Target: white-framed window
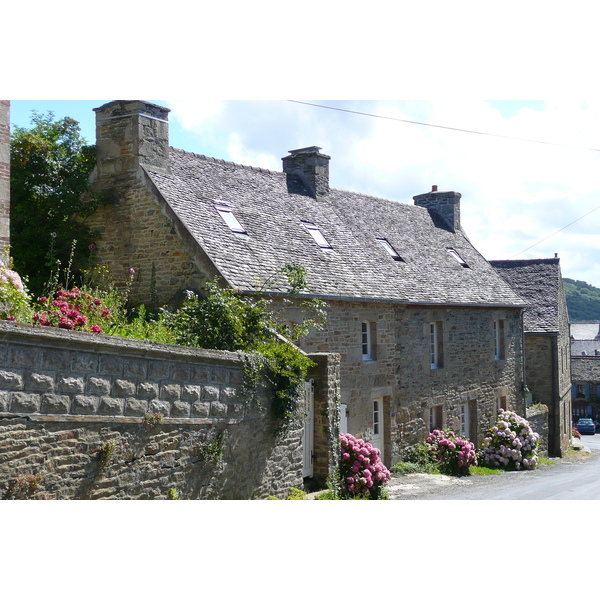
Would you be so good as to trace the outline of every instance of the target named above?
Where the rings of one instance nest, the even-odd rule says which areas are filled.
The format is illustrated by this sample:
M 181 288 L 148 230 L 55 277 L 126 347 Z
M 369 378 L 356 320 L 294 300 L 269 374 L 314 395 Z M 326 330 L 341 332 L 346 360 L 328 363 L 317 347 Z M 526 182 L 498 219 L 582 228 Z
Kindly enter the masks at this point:
M 313 238 L 316 243 L 324 250 L 332 250 L 332 246 L 326 239 L 318 227 L 314 223 L 308 222 L 301 222 Z
M 437 405 L 439 406 L 430 407 L 429 412 L 429 428 L 430 432 L 436 429 L 441 430 L 443 427 L 443 405 Z
M 452 248 L 447 248 L 447 252 L 464 268 L 469 268 L 468 265 L 456 250 Z
M 375 338 L 376 336 L 375 323 L 368 321 L 363 321 L 361 324 L 361 335 L 362 355 L 362 359 L 365 361 L 376 360 L 375 351 Z
M 399 261 L 404 262 L 403 260 L 390 243 L 387 239 L 383 238 L 377 238 L 377 240 L 386 251 L 395 261 Z
M 495 360 L 504 360 L 505 356 L 505 343 L 504 324 L 504 320 L 498 319 L 494 321 L 494 356 Z
M 248 235 L 244 228 L 237 219 L 229 206 L 219 204 L 215 204 L 215 207 L 219 214 L 223 219 L 230 229 L 233 232 L 239 235 L 246 236 Z
M 438 321 L 429 323 L 429 345 L 430 363 L 431 369 L 438 369 L 443 367 L 443 346 L 442 323 Z
M 380 403 L 377 399 L 373 403 L 373 434 L 377 436 L 380 434 Z

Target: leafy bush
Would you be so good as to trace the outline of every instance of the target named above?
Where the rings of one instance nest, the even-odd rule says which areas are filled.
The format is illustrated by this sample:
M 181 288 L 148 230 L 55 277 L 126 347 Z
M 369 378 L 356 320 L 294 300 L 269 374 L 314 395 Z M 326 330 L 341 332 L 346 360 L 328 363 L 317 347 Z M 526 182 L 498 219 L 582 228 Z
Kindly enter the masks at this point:
M 201 299 L 197 294 L 187 291 L 187 297 L 182 308 L 170 315 L 167 320 L 176 332 L 177 342 L 183 345 L 212 349 L 235 351 L 239 350 L 246 351 L 255 350 L 261 343 L 270 339 L 272 335 L 269 329 L 273 324 L 268 317 L 268 300 L 244 298 L 234 290 L 220 287 L 216 282 L 209 282 L 206 286 L 206 299 Z
M 368 443 L 349 434 L 340 434 L 341 448 L 341 459 L 340 468 L 341 486 L 340 497 L 345 498 L 363 498 L 376 500 L 382 498 L 384 485 L 390 480 L 390 473 L 380 459 L 380 450 Z
M 435 429 L 428 437 L 425 444 L 432 457 L 440 464 L 440 470 L 453 474 L 469 474 L 469 467 L 477 465 L 477 459 L 474 444 L 468 440 L 455 435 L 453 431 Z
M 27 323 L 31 321 L 32 312 L 27 291 L 18 273 L 6 267 L 4 263 L 0 262 L 0 319 Z
M 402 460 L 395 464 L 392 468 L 392 472 L 408 474 L 413 473 L 439 473 L 439 466 L 437 460 L 430 452 L 425 442 L 420 442 L 405 449 L 402 453 Z
M 510 470 L 535 469 L 539 460 L 537 450 L 539 443 L 539 434 L 535 433 L 530 426 L 528 421 L 513 412 L 500 409 L 496 423 L 489 431 L 489 435 L 485 438 L 482 453 L 483 461 L 489 465 Z
M 217 282 L 209 282 L 206 287 L 206 296 L 203 300 L 193 293 L 189 292 L 182 308 L 171 314 L 165 313 L 164 323 L 171 327 L 179 344 L 210 349 L 247 352 L 259 358 L 247 364 L 247 377 L 251 380 L 250 388 L 263 372 L 272 385 L 274 394 L 273 413 L 284 425 L 290 422 L 298 412 L 303 383 L 309 368 L 314 363 L 300 350 L 277 334 L 277 317 L 269 309 L 269 301 L 265 299 L 244 297 L 234 290 L 220 287 Z

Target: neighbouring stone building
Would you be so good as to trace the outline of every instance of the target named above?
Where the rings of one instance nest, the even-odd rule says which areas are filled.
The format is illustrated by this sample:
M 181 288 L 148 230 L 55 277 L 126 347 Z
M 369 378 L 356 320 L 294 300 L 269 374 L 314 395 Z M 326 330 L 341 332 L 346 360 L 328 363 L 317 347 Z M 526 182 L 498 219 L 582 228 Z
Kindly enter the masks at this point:
M 313 330 L 301 345 L 306 351 L 340 353 L 342 428 L 380 447 L 387 465 L 399 459 L 403 448 L 423 438 L 433 427 L 451 427 L 479 443 L 501 406 L 524 414 L 522 310 L 525 303 L 469 242 L 460 225 L 460 193 L 436 190 L 413 197 L 414 206 L 329 187 L 329 157 L 316 146 L 294 150 L 283 158 L 283 172 L 245 166 L 168 147 L 168 109 L 144 101 L 114 101 L 96 109 L 97 160 L 93 189 L 110 193 L 114 202 L 98 211 L 87 223 L 98 232 L 96 260 L 124 281 L 131 266 L 139 276 L 136 292 L 138 301 L 177 304 L 188 290 L 201 291 L 206 281 L 215 279 L 244 293 L 268 295 L 281 310 L 283 321 L 296 322 L 302 319 L 302 298 L 317 298 L 328 302 L 328 318 L 322 330 Z M 303 265 L 309 283 L 299 299 L 289 298 L 281 269 L 289 262 Z
M 572 323 L 570 328 L 571 336 L 571 358 L 573 418 L 590 417 L 600 421 L 600 322 Z
M 539 259 L 491 261 L 492 265 L 528 304 L 524 312 L 525 382 L 531 393 L 533 403 L 542 403 L 548 406 L 548 453 L 561 457 L 569 447 L 572 433 L 571 378 L 571 350 L 568 313 L 560 266 L 560 259 L 556 257 L 551 259 Z
M 7 259 L 9 254 L 10 234 L 9 226 L 10 222 L 10 117 L 10 100 L 0 100 L 0 263 Z

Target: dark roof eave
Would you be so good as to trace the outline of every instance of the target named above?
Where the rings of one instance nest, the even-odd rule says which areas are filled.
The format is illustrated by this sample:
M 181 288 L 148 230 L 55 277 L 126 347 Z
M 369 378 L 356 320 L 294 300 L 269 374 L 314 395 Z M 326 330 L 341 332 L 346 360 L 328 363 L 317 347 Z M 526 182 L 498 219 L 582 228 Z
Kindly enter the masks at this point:
M 351 296 L 320 294 L 299 294 L 294 297 L 309 299 L 312 298 L 323 300 L 352 301 L 360 302 L 389 303 L 402 305 L 421 306 L 439 306 L 462 307 L 487 308 L 500 308 L 523 309 L 528 306 L 524 304 L 496 303 L 477 303 L 441 302 L 412 301 L 404 299 L 384 298 L 355 296 Z M 285 292 L 278 292 L 251 290 L 238 290 L 243 294 L 247 295 L 280 296 L 290 296 L 290 294 Z

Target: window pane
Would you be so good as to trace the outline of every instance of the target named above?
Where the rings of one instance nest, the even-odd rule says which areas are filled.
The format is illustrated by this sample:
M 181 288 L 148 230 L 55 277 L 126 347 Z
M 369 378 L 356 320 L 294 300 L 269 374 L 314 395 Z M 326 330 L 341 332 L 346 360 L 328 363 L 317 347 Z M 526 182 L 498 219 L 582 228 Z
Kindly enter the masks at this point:
M 325 248 L 327 249 L 331 248 L 331 246 L 316 225 L 312 224 L 314 223 L 302 222 L 307 229 L 315 241 L 321 248 Z
M 220 206 L 215 206 L 218 212 L 225 222 L 233 232 L 246 233 L 245 229 L 242 226 L 233 214 L 229 208 Z

